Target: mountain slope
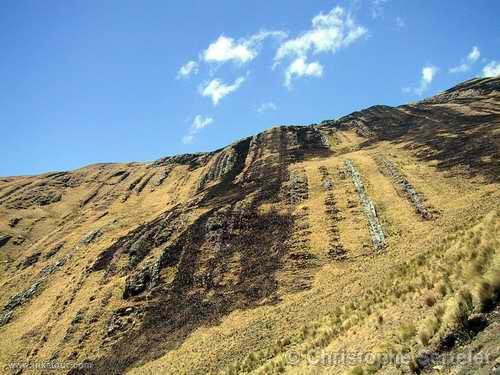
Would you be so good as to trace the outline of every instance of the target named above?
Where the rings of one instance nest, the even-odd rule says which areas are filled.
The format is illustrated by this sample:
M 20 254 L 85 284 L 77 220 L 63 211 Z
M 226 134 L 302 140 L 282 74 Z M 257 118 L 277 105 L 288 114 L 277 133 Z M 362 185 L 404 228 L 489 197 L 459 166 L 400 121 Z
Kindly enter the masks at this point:
M 498 269 L 498 224 L 500 168 L 500 78 L 470 80 L 432 98 L 400 107 L 377 106 L 311 126 L 284 126 L 271 129 L 214 152 L 163 158 L 153 163 L 99 164 L 73 171 L 0 179 L 0 256 L 2 271 L 0 278 L 0 360 L 7 372 L 16 372 L 11 363 L 53 361 L 85 364 L 84 368 L 63 370 L 72 373 L 130 373 L 283 372 L 343 372 L 353 365 L 312 366 L 302 357 L 292 363 L 287 354 L 317 348 L 333 352 L 348 348 L 367 352 L 391 342 L 384 334 L 399 331 L 401 325 L 423 318 L 460 291 L 453 283 L 470 283 L 476 306 L 482 302 L 475 281 L 489 281 L 489 299 L 499 285 L 489 275 Z M 469 253 L 477 251 L 468 241 L 477 234 L 486 258 L 476 276 L 460 279 L 438 255 L 440 250 L 459 246 L 467 250 L 455 264 L 466 266 Z M 412 351 L 435 348 L 449 327 L 433 333 L 427 343 L 397 342 L 398 348 Z M 450 290 L 441 295 L 428 282 L 442 283 L 443 275 L 420 259 L 424 253 L 451 276 Z M 395 292 L 393 282 L 406 288 L 411 279 L 427 273 L 431 276 L 405 293 Z M 401 273 L 409 263 L 418 274 Z M 459 254 L 450 250 L 450 258 Z

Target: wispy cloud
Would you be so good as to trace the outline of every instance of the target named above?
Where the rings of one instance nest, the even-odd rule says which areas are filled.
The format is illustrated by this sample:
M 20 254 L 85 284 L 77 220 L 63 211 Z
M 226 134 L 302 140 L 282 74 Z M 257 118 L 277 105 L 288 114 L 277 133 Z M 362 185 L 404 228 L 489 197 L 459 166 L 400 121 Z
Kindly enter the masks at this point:
M 244 83 L 245 79 L 244 77 L 238 77 L 233 84 L 224 84 L 221 80 L 217 79 L 212 80 L 205 85 L 200 87 L 200 95 L 211 98 L 215 107 L 222 98 L 235 91 Z
M 357 24 L 351 16 L 342 8 L 337 6 L 327 13 L 321 12 L 312 19 L 312 27 L 297 37 L 287 40 L 280 45 L 275 55 L 273 69 L 283 61 L 287 59 L 291 60 L 288 67 L 285 71 L 285 85 L 289 84 L 292 77 L 295 76 L 300 77 L 310 75 L 317 76 L 321 76 L 323 72 L 323 68 L 319 62 L 306 63 L 310 55 L 316 55 L 322 53 L 334 53 L 338 50 L 348 46 L 355 41 L 367 34 L 367 29 L 363 26 Z
M 478 47 L 476 46 L 474 46 L 471 51 L 468 55 L 467 58 L 471 63 L 475 63 L 480 57 L 480 51 Z
M 371 9 L 371 17 L 374 19 L 376 19 L 383 16 L 384 10 L 384 6 L 387 1 L 388 0 L 372 0 Z
M 482 72 L 482 76 L 485 77 L 493 77 L 500 76 L 500 62 L 497 62 L 493 60 L 485 66 L 483 67 Z
M 439 68 L 431 65 L 427 65 L 422 68 L 420 82 L 417 86 L 412 88 L 411 86 L 406 87 L 402 88 L 402 93 L 413 93 L 421 97 L 428 88 L 433 81 L 435 77 L 439 70 Z
M 396 25 L 400 28 L 402 28 L 406 26 L 406 24 L 405 20 L 401 17 L 397 16 L 399 17 L 396 17 Z
M 195 136 L 199 131 L 203 129 L 215 121 L 210 117 L 204 117 L 201 115 L 196 115 L 192 123 L 188 132 L 188 134 L 183 137 L 183 143 L 185 144 L 189 144 L 193 143 Z
M 178 71 L 177 75 L 177 79 L 186 78 L 193 74 L 194 75 L 198 73 L 199 68 L 199 64 L 195 61 L 191 60 L 192 61 L 189 61 L 181 67 Z
M 262 113 L 270 111 L 274 111 L 277 110 L 277 107 L 275 103 L 271 102 L 267 102 L 262 104 L 257 108 L 257 112 L 260 113 Z
M 479 48 L 477 46 L 473 46 L 472 50 L 469 53 L 466 57 L 462 59 L 462 63 L 459 65 L 455 67 L 450 68 L 449 71 L 451 73 L 460 73 L 468 71 L 474 63 L 478 61 L 481 55 L 480 52 Z

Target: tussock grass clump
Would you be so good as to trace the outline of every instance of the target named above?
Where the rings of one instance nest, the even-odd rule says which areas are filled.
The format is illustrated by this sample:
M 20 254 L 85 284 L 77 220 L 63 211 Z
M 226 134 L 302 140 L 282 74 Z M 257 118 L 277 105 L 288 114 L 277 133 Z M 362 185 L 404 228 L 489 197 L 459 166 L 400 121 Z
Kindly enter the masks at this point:
M 399 331 L 399 335 L 402 341 L 407 341 L 413 338 L 416 334 L 416 330 L 415 325 L 410 323 L 411 324 L 405 324 L 400 327 Z
M 437 289 L 441 297 L 445 297 L 451 290 L 449 283 L 444 282 L 446 281 L 442 281 L 437 285 Z
M 486 312 L 492 309 L 500 300 L 500 255 L 497 253 L 495 257 L 491 262 L 491 266 L 484 275 L 476 280 L 474 287 L 474 293 L 480 312 Z
M 429 317 L 422 322 L 418 330 L 418 337 L 419 341 L 422 346 L 427 346 L 438 330 L 441 324 L 441 317 L 437 312 L 435 314 Z
M 460 328 L 465 324 L 469 315 L 473 312 L 474 308 L 472 299 L 472 295 L 468 289 L 462 289 L 454 298 L 449 300 L 448 303 L 447 309 L 446 309 L 442 319 L 442 326 L 443 330 L 450 330 Z
M 485 312 L 489 310 L 493 305 L 498 296 L 496 295 L 495 288 L 488 280 L 483 279 L 478 282 L 476 289 L 476 295 L 478 299 L 479 309 L 481 312 Z

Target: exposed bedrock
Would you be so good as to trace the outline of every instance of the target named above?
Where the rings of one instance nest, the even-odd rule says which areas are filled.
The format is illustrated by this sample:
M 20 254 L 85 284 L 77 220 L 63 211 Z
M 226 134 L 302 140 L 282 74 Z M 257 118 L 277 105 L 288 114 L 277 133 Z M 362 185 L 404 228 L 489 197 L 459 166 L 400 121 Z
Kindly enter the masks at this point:
M 362 204 L 363 210 L 368 221 L 369 229 L 374 249 L 378 251 L 382 250 L 385 246 L 385 238 L 382 226 L 379 221 L 376 209 L 366 190 L 361 177 L 351 160 L 346 160 L 345 163 L 346 168 L 350 175 L 359 197 Z
M 237 152 L 234 147 L 229 147 L 218 153 L 214 158 L 215 159 L 210 166 L 208 170 L 204 175 L 200 181 L 198 186 L 198 190 L 203 190 L 208 183 L 215 181 L 229 173 L 234 167 L 237 160 Z
M 398 190 L 401 191 L 410 202 L 417 212 L 422 218 L 427 220 L 432 218 L 432 213 L 427 207 L 421 195 L 415 189 L 405 176 L 401 173 L 398 167 L 391 161 L 386 158 L 382 155 L 377 155 L 376 160 L 377 164 L 382 173 L 390 177 Z

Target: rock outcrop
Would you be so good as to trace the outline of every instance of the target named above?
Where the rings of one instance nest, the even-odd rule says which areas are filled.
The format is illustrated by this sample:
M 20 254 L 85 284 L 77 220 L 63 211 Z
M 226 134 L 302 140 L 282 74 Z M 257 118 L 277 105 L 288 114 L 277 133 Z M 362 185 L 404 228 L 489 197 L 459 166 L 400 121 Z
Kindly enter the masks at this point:
M 385 245 L 385 237 L 383 229 L 378 217 L 376 209 L 366 190 L 361 177 L 351 160 L 346 160 L 345 165 L 347 170 L 350 174 L 363 208 L 363 210 L 367 218 L 370 232 L 372 238 L 373 246 L 376 251 L 379 251 L 383 249 Z
M 377 162 L 382 172 L 392 178 L 398 189 L 400 189 L 414 207 L 417 213 L 424 219 L 428 220 L 432 218 L 432 213 L 426 206 L 420 193 L 419 195 L 415 189 L 405 176 L 404 177 L 395 164 L 380 154 L 377 158 Z

